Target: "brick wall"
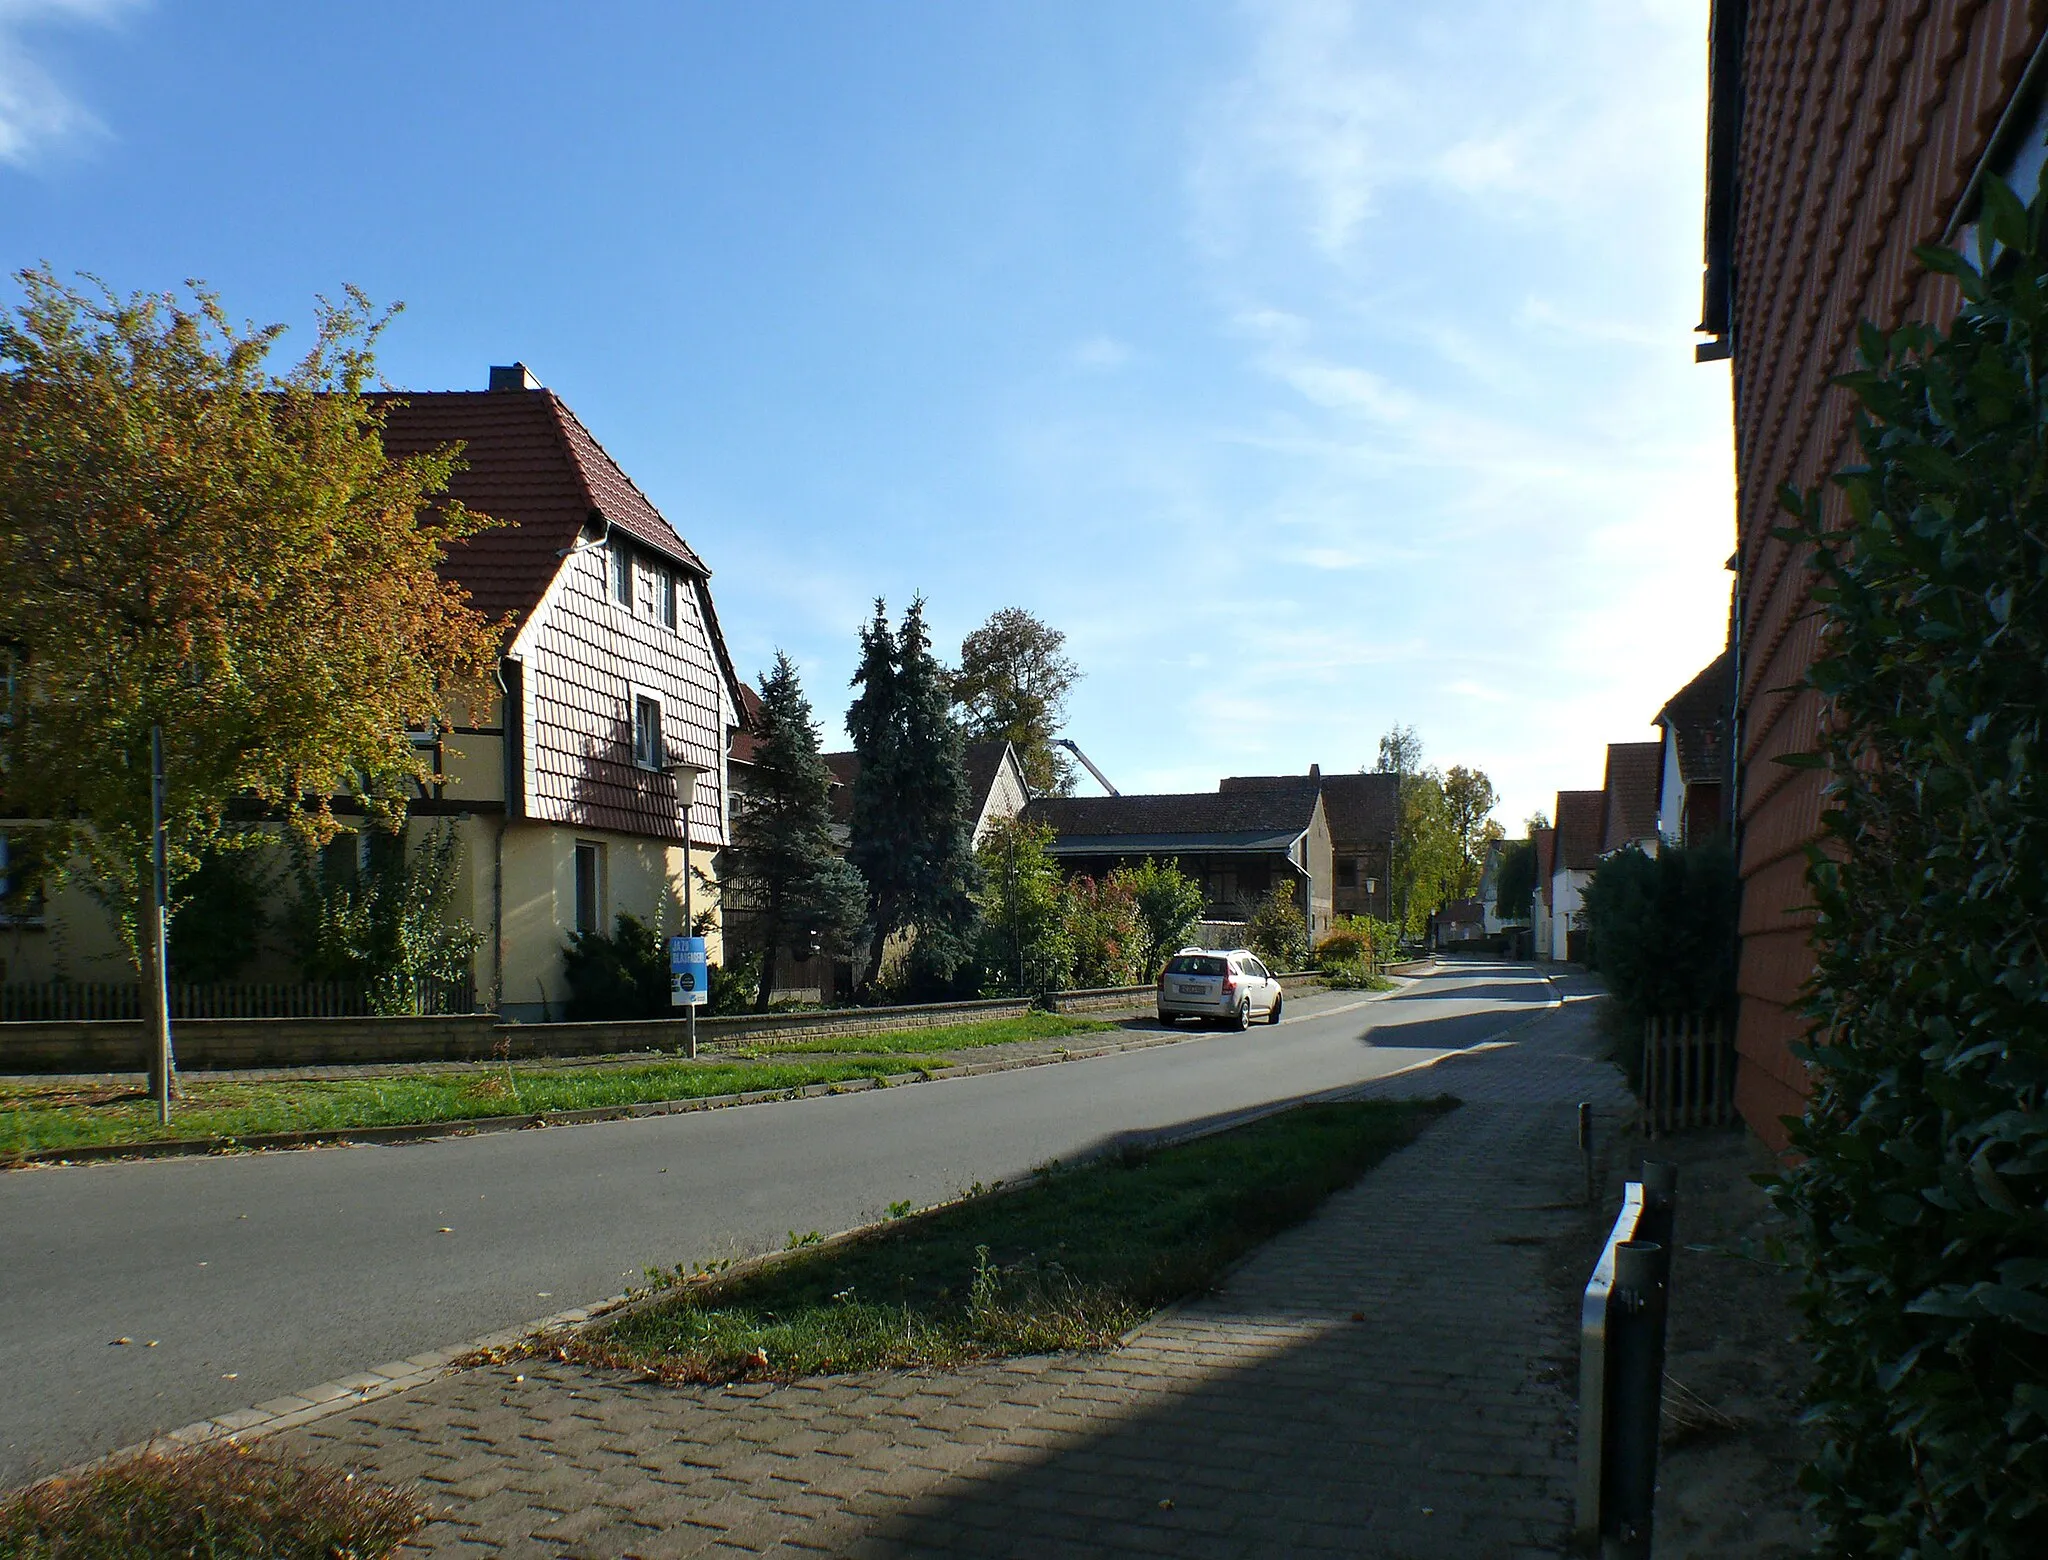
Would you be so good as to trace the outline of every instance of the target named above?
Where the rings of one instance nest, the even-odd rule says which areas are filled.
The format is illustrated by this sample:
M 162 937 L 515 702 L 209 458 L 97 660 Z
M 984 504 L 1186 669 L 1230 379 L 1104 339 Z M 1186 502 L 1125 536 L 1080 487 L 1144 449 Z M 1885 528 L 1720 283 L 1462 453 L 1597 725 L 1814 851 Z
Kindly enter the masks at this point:
M 1956 306 L 1952 289 L 1912 258 L 1914 246 L 1939 241 L 2048 22 L 2045 0 L 1750 0 L 1743 58 L 1743 98 L 1732 249 L 1733 376 L 1740 554 L 1737 806 L 1744 885 L 1738 1102 L 1751 1127 L 1775 1146 L 1784 1140 L 1778 1117 L 1799 1112 L 1807 1089 L 1802 1067 L 1786 1049 L 1802 1028 L 1789 1007 L 1811 971 L 1804 850 L 1818 833 L 1819 777 L 1772 761 L 1814 745 L 1818 707 L 1799 686 L 1816 642 L 1805 571 L 1769 533 L 1780 521 L 1775 493 L 1785 481 L 1807 489 L 1854 460 L 1848 397 L 1827 382 L 1853 365 L 1855 325 L 1867 317 L 1888 328 L 1914 317 L 1946 322 Z

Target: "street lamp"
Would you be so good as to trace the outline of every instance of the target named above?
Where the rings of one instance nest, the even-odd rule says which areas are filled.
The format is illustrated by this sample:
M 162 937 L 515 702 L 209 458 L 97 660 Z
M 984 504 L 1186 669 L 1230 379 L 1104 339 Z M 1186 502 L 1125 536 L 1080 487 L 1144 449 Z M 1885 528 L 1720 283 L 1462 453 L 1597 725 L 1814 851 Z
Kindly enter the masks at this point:
M 692 902 L 691 819 L 696 782 L 699 776 L 710 772 L 707 768 L 683 759 L 667 759 L 662 768 L 675 782 L 681 818 L 684 854 L 683 873 L 683 934 L 687 951 L 697 951 Z M 705 999 L 705 992 L 691 993 L 693 999 L 686 1004 L 687 1025 L 685 1055 L 692 1060 L 698 1055 L 696 1023 L 698 1005 Z

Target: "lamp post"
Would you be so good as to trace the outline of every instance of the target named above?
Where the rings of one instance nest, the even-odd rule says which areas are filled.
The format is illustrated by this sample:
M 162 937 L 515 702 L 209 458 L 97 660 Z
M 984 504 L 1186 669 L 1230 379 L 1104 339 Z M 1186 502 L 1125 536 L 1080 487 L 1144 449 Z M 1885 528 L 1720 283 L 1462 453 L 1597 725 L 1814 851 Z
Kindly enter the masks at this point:
M 683 936 L 691 941 L 686 945 L 694 950 L 695 944 L 692 886 L 691 837 L 691 814 L 694 803 L 695 784 L 699 776 L 708 772 L 704 767 L 682 759 L 670 759 L 662 767 L 675 781 L 680 812 L 684 853 L 683 874 Z M 695 1059 L 698 1054 L 697 1029 L 697 1008 L 707 995 L 701 991 L 691 994 L 693 999 L 686 1003 L 687 1024 L 685 1052 L 686 1058 Z

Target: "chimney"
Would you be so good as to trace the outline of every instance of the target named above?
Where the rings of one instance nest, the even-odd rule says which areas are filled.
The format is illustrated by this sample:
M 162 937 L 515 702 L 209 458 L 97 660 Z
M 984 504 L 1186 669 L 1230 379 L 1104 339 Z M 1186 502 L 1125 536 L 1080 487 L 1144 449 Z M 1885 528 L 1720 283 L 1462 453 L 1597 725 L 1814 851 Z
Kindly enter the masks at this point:
M 1319 781 L 1321 778 L 1321 771 L 1318 763 L 1312 763 L 1309 772 L 1309 778 Z
M 516 362 L 508 366 L 493 365 L 489 369 L 488 387 L 490 391 L 508 391 L 533 390 L 544 388 L 523 363 Z

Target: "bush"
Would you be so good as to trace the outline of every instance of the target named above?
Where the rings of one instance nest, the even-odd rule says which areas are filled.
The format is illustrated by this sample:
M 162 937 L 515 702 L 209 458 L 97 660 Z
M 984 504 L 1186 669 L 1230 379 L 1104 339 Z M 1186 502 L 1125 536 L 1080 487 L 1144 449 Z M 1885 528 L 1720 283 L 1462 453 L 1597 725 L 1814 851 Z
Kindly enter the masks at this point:
M 1247 938 L 1251 948 L 1266 964 L 1277 970 L 1296 970 L 1308 961 L 1307 931 L 1301 911 L 1295 904 L 1293 883 L 1281 882 L 1254 908 L 1248 923 Z
M 1065 885 L 1065 920 L 1067 937 L 1074 959 L 1071 981 L 1083 988 L 1137 985 L 1147 978 L 1144 968 L 1147 933 L 1133 893 L 1115 874 L 1099 883 L 1085 876 L 1072 879 Z
M 1983 194 L 1982 233 L 2005 250 L 1988 278 L 1946 251 L 1918 251 L 1925 265 L 1957 277 L 1967 303 L 1945 335 L 1924 326 L 1861 333 L 1863 371 L 1842 381 L 1858 396 L 1863 467 L 1838 477 L 1846 505 L 1788 493 L 1794 523 L 1780 538 L 1810 550 L 1824 626 L 1809 681 L 1822 697 L 1821 752 L 1793 760 L 1825 771 L 1824 843 L 1809 854 L 1818 966 L 1806 1005 L 1814 1086 L 1776 1195 L 1797 1223 L 1806 1271 L 1801 1303 L 1816 1362 L 1808 1412 L 1824 1444 L 1802 1480 L 1824 1525 L 1827 1555 L 2039 1557 L 2048 1523 L 2048 967 L 2040 934 L 2048 915 L 2048 457 L 2048 199 L 2026 208 L 1995 178 Z
M 593 932 L 573 933 L 564 952 L 564 968 L 570 991 L 566 1017 L 571 1022 L 625 1021 L 669 1017 L 672 1013 L 666 943 L 656 930 L 630 914 L 619 913 L 614 935 Z
M 410 841 L 410 825 L 395 832 L 373 827 L 365 840 L 351 833 L 337 837 L 317 859 L 301 847 L 294 858 L 297 894 L 285 913 L 288 933 L 307 979 L 361 982 L 368 989 L 371 1010 L 388 1015 L 416 1012 L 421 980 L 459 981 L 467 975 L 482 936 L 453 910 L 458 880 L 460 845 L 451 825 L 434 828 L 415 848 Z
M 1035 996 L 1068 986 L 1074 965 L 1074 950 L 1069 936 L 1064 883 L 1048 849 L 1054 833 L 1043 825 L 1008 818 L 992 828 L 975 854 L 982 886 L 975 897 L 982 918 L 976 961 L 987 994 Z
M 1109 880 L 1131 896 L 1143 929 L 1144 943 L 1139 960 L 1138 981 L 1155 980 L 1168 958 L 1188 942 L 1202 916 L 1206 903 L 1200 882 L 1180 870 L 1175 862 L 1147 858 L 1137 866 L 1117 869 Z
M 1315 947 L 1316 967 L 1329 974 L 1334 966 L 1360 964 L 1370 967 L 1389 962 L 1397 952 L 1398 942 L 1395 923 L 1365 916 L 1341 918 Z
M 1687 847 L 1667 846 L 1654 858 L 1632 847 L 1602 860 L 1585 892 L 1591 963 L 1603 974 L 1616 1009 L 1622 1061 L 1632 1080 L 1639 1082 L 1644 1019 L 1701 1014 L 1725 1020 L 1733 1011 L 1740 883 L 1732 851 L 1719 841 Z

